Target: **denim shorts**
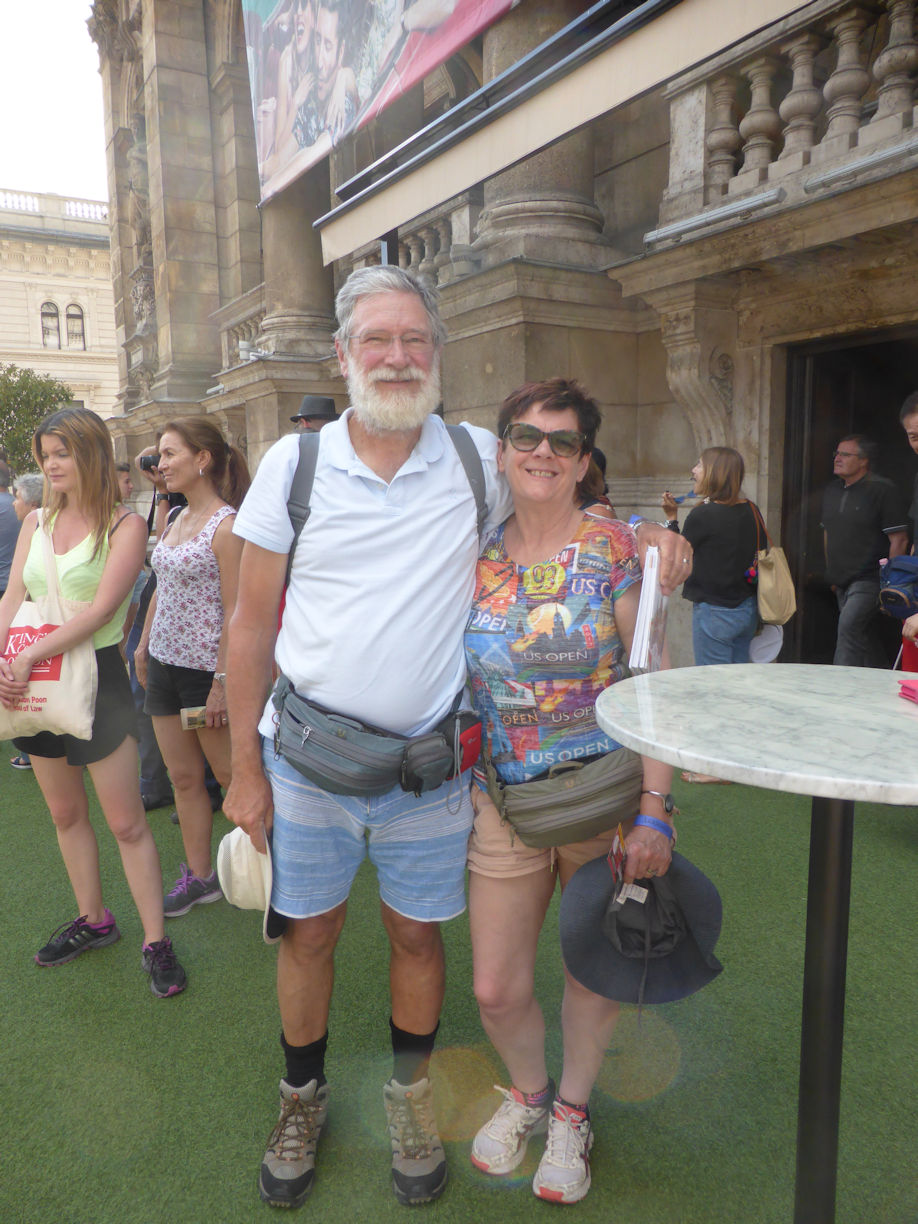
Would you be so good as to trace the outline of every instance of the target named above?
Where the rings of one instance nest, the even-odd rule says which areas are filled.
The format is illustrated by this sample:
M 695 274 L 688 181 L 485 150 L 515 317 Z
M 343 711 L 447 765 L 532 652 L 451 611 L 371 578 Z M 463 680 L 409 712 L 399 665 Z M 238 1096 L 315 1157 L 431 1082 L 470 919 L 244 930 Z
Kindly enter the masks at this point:
M 330 911 L 347 899 L 358 868 L 367 855 L 377 870 L 381 900 L 400 915 L 421 922 L 441 922 L 464 912 L 466 848 L 473 818 L 468 773 L 418 797 L 397 787 L 383 795 L 368 798 L 333 794 L 314 785 L 281 757 L 275 758 L 273 743 L 263 738 L 263 765 L 273 792 L 274 816 L 272 839 L 273 876 L 272 909 L 291 918 L 313 917 Z
M 166 716 L 179 715 L 182 709 L 206 705 L 213 683 L 214 672 L 165 663 L 149 655 L 143 712 L 150 716 Z

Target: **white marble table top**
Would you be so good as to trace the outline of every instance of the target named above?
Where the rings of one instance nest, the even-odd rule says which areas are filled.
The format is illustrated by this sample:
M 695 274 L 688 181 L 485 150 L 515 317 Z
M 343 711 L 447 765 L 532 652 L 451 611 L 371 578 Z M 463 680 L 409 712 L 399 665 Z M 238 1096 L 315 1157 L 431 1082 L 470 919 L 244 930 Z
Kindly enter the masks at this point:
M 918 804 L 918 705 L 900 698 L 898 681 L 904 673 L 826 665 L 748 664 L 683 668 L 632 677 L 604 691 L 596 704 L 599 725 L 623 744 L 650 757 L 684 768 L 747 784 L 792 793 L 905 805 Z

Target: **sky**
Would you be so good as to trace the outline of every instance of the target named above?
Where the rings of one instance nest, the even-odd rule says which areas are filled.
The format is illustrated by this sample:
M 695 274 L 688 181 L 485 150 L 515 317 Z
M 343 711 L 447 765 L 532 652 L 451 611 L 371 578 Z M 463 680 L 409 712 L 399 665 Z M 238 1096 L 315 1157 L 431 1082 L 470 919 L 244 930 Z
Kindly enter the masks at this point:
M 91 11 L 91 0 L 0 0 L 0 190 L 48 193 L 95 200 L 108 199 L 102 90 L 97 49 L 85 26 Z

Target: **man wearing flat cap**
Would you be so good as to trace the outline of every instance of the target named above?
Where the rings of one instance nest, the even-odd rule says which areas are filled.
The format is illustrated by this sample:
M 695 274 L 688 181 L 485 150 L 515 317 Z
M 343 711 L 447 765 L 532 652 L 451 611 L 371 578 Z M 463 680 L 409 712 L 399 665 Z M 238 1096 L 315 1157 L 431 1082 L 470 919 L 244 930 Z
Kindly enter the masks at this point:
M 311 395 L 305 395 L 301 402 L 299 412 L 289 419 L 302 431 L 309 432 L 319 432 L 325 424 L 338 419 L 335 403 L 331 397 Z

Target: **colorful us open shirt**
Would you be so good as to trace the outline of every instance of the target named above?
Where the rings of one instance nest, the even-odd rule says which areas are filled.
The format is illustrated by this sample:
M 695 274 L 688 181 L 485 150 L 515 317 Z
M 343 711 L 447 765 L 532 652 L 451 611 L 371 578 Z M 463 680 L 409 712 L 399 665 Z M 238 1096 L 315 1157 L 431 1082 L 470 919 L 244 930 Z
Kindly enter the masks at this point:
M 531 780 L 559 762 L 609 752 L 621 746 L 597 727 L 594 705 L 600 692 L 629 673 L 614 616 L 615 601 L 641 577 L 634 533 L 625 523 L 585 515 L 572 542 L 549 561 L 525 568 L 512 562 L 505 552 L 503 526 L 487 541 L 477 567 L 476 592 L 464 639 L 472 696 L 492 759 L 503 782 L 513 783 Z

